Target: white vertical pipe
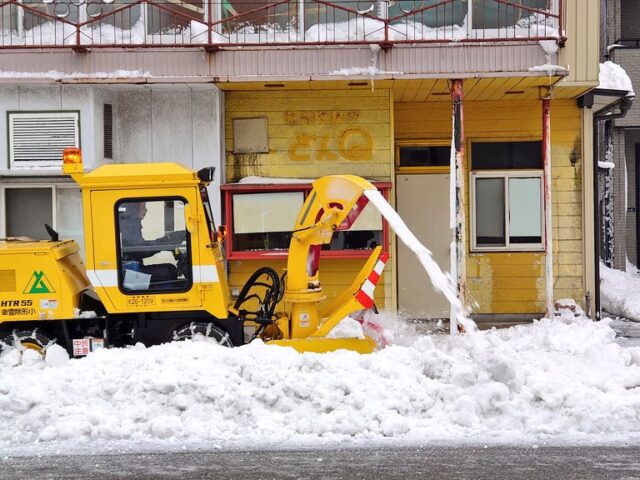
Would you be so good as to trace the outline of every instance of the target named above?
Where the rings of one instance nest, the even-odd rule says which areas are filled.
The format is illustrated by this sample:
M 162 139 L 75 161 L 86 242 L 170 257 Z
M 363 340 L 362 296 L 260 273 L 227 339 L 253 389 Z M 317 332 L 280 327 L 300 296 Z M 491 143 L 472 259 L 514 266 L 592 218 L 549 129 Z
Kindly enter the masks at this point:
M 463 317 L 466 304 L 465 296 L 466 265 L 465 242 L 464 171 L 463 89 L 463 79 L 454 79 L 451 86 L 452 110 L 452 140 L 450 162 L 450 227 L 452 231 L 452 242 L 450 248 L 450 263 L 451 275 L 456 285 L 456 292 L 459 300 L 458 304 L 451 303 L 450 320 L 450 334 L 454 335 L 458 333 L 459 324 L 458 319 Z

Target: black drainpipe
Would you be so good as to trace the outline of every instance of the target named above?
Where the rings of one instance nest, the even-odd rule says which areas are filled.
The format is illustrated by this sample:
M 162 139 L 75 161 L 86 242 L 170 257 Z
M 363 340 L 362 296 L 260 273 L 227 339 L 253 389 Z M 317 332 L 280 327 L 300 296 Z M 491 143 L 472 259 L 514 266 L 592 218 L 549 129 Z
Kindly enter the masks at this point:
M 602 121 L 611 120 L 624 117 L 632 104 L 633 97 L 624 96 L 614 103 L 596 112 L 593 117 L 593 136 L 594 168 L 593 182 L 594 196 L 594 222 L 595 278 L 594 307 L 595 319 L 600 321 L 601 317 L 600 273 L 600 246 L 601 248 L 599 225 L 600 216 L 599 189 L 599 170 L 598 162 L 599 158 L 598 139 L 598 123 Z M 590 108 L 593 106 L 594 90 L 578 98 L 578 106 Z M 619 113 L 611 113 L 615 108 L 619 108 Z M 610 94 L 602 92 L 606 95 Z

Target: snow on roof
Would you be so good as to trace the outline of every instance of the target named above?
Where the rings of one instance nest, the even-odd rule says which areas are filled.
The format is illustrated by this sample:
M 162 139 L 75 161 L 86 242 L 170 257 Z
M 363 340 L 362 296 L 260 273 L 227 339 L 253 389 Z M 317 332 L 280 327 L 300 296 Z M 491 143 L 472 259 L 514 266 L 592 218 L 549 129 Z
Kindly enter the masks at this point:
M 634 95 L 632 81 L 624 69 L 619 65 L 611 61 L 607 61 L 600 64 L 599 77 L 599 84 L 598 88 L 603 89 L 618 90 L 629 91 L 628 95 Z
M 550 75 L 564 72 L 568 72 L 567 67 L 562 66 L 553 64 L 542 64 L 544 65 L 539 65 L 528 68 L 528 71 L 533 72 L 545 72 Z
M 130 70 L 118 70 L 110 72 L 95 72 L 90 74 L 78 72 L 67 73 L 54 70 L 50 70 L 45 72 L 29 72 L 7 71 L 0 71 L 0 78 L 7 78 L 52 79 L 56 80 L 69 79 L 80 79 L 84 78 L 91 79 L 99 79 L 104 78 L 108 79 L 129 78 L 147 78 L 151 77 L 150 71 Z
M 305 179 L 301 178 L 294 178 L 272 177 L 248 176 L 240 179 L 237 183 L 240 184 L 255 184 L 259 185 L 280 184 L 310 184 L 316 179 L 314 178 Z
M 355 76 L 362 75 L 367 75 L 371 76 L 380 75 L 386 75 L 401 74 L 404 72 L 396 71 L 384 71 L 374 66 L 370 66 L 366 67 L 347 67 L 336 70 L 329 72 L 329 75 Z
M 615 166 L 614 162 L 606 161 L 598 161 L 598 167 L 600 168 L 607 169 L 611 169 L 615 168 Z

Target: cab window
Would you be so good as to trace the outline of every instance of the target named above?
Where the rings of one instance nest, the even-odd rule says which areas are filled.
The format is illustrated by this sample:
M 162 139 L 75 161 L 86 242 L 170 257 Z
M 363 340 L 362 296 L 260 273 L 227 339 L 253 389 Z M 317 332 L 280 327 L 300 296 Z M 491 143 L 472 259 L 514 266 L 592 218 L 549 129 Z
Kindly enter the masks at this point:
M 132 293 L 186 291 L 192 284 L 190 240 L 185 224 L 185 199 L 166 199 L 134 199 L 121 201 L 116 206 L 118 244 L 119 284 L 123 291 Z

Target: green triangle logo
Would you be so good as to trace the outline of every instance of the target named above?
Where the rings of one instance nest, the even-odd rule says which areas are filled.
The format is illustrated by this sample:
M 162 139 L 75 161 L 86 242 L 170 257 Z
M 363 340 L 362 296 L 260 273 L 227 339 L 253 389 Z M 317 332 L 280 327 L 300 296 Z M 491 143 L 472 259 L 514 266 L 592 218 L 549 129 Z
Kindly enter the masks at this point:
M 51 284 L 45 275 L 43 271 L 37 272 L 35 270 L 29 281 L 23 292 L 23 293 L 28 294 L 36 294 L 55 293 L 55 291 Z

